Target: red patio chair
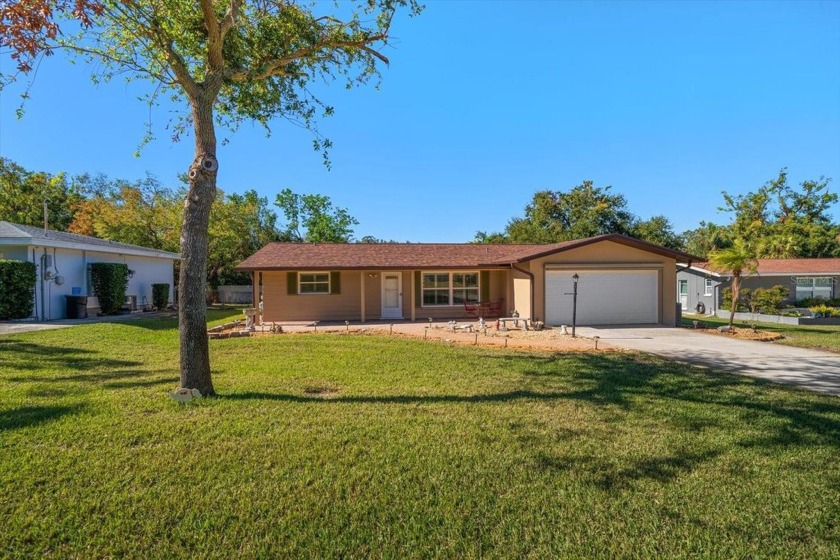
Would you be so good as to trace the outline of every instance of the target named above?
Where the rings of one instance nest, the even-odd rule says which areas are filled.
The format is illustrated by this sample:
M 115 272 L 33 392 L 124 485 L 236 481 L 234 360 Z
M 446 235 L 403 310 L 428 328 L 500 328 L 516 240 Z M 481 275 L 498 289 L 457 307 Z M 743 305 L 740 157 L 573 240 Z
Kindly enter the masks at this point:
M 481 304 L 478 302 L 464 301 L 464 305 L 465 311 L 469 316 L 475 317 L 479 317 L 481 312 Z

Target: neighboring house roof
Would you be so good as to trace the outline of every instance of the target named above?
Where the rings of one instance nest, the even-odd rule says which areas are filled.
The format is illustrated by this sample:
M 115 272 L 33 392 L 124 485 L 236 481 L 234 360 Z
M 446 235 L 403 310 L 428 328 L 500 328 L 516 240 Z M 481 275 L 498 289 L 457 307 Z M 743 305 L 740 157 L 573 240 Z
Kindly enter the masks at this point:
M 111 241 L 89 236 L 51 230 L 46 231 L 42 228 L 16 224 L 0 220 L 0 245 L 21 245 L 73 249 L 164 258 L 175 259 L 181 259 L 179 254 L 128 244 Z
M 777 275 L 781 276 L 794 275 L 840 275 L 840 258 L 803 258 L 799 259 L 757 259 L 757 267 L 756 274 L 770 276 Z M 719 276 L 719 272 L 715 271 L 708 262 L 699 262 L 692 265 L 693 269 Z
M 407 268 L 450 269 L 506 266 L 603 241 L 611 241 L 680 260 L 695 259 L 693 256 L 617 234 L 610 234 L 595 237 L 552 244 L 436 244 L 414 243 L 271 243 L 235 267 L 240 270 L 289 270 L 370 269 L 403 269 Z

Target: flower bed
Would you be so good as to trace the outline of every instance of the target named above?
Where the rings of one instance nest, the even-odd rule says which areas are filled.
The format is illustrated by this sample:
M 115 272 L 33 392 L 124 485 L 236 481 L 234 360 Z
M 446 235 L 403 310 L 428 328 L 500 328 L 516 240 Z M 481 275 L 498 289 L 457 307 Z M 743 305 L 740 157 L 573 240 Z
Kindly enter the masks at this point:
M 840 325 L 840 318 L 834 317 L 799 317 L 780 315 L 772 315 L 757 313 L 735 312 L 735 321 L 742 322 L 752 322 L 773 323 L 793 325 Z M 720 309 L 716 312 L 716 316 L 724 319 L 728 319 L 730 315 L 729 311 Z

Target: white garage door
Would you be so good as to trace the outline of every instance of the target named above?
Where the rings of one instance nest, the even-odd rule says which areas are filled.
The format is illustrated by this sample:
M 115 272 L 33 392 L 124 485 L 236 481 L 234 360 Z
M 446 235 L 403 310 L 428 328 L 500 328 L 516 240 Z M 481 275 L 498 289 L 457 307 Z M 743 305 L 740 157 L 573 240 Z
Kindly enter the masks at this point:
M 658 270 L 605 270 L 579 272 L 577 307 L 577 325 L 588 325 L 649 324 L 659 322 L 658 301 Z M 571 325 L 573 301 L 573 285 L 572 275 L 575 271 L 565 270 L 548 270 L 546 274 L 546 323 L 552 325 Z

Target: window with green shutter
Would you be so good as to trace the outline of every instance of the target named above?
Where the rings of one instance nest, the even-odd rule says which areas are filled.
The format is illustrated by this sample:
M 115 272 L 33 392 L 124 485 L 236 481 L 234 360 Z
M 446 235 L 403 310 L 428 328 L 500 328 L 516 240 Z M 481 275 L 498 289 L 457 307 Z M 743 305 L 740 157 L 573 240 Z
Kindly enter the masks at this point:
M 302 273 L 304 272 L 298 274 L 298 284 L 299 294 L 330 294 L 330 273 Z
M 287 272 L 287 295 L 313 295 L 340 294 L 341 288 L 341 275 L 339 271 L 333 271 L 329 272 Z
M 287 272 L 287 295 L 298 295 L 298 272 Z

